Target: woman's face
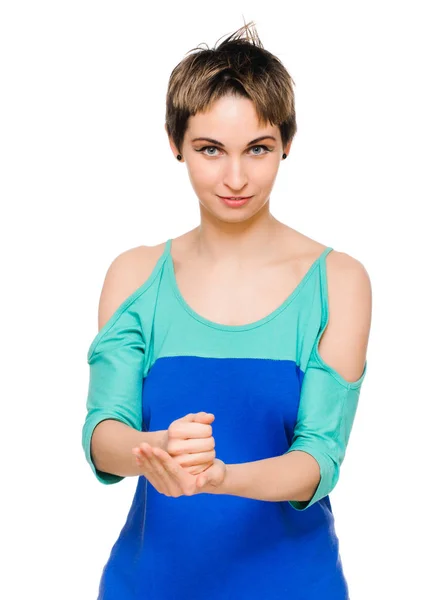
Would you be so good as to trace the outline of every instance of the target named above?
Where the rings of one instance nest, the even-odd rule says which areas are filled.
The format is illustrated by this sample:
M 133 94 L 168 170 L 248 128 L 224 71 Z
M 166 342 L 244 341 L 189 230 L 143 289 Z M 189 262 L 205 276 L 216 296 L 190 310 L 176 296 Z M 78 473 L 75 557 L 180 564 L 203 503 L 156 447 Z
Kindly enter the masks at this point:
M 182 159 L 186 163 L 191 183 L 199 199 L 202 209 L 210 212 L 220 220 L 234 222 L 247 220 L 263 208 L 268 202 L 278 171 L 283 152 L 289 153 L 290 143 L 283 150 L 279 128 L 268 125 L 260 128 L 253 103 L 247 98 L 235 96 L 225 96 L 217 101 L 208 112 L 198 114 L 189 118 L 182 149 Z M 230 206 L 219 197 L 252 196 L 246 203 L 240 206 Z M 177 155 L 178 150 L 170 139 L 171 150 Z

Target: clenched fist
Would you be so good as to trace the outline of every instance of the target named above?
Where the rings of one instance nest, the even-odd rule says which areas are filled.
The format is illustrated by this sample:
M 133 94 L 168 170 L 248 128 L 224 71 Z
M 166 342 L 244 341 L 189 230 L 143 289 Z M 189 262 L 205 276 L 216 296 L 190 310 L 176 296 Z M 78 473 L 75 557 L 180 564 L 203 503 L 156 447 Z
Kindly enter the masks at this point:
M 215 442 L 212 432 L 212 423 L 215 417 L 212 413 L 200 412 L 195 414 L 191 413 L 172 422 L 168 428 L 164 448 L 185 470 L 191 474 L 196 475 L 204 471 L 214 463 L 215 455 Z

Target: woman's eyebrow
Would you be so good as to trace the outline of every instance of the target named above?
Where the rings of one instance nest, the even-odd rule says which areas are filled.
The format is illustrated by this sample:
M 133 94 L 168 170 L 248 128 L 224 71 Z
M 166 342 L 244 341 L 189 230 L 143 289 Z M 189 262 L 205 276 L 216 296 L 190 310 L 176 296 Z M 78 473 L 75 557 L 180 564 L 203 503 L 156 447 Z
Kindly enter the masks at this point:
M 198 137 L 200 138 L 195 138 L 191 140 L 192 142 L 201 141 L 207 141 L 214 144 L 219 146 L 224 147 L 224 144 L 214 139 L 206 137 Z M 252 144 L 254 144 L 265 139 L 271 139 L 275 141 L 277 141 L 275 137 L 270 135 L 265 135 L 254 139 L 247 144 L 248 146 Z

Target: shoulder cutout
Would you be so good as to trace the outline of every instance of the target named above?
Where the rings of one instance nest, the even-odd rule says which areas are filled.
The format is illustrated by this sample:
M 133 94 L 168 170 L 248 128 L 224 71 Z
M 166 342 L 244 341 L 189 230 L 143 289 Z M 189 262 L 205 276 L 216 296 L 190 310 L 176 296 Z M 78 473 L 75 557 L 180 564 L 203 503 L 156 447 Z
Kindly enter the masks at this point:
M 154 246 L 139 246 L 123 252 L 114 259 L 107 271 L 100 296 L 99 304 L 98 327 L 100 331 L 126 299 L 148 279 L 165 248 L 165 243 Z
M 362 374 L 365 363 L 371 322 L 372 302 L 372 294 L 369 276 L 363 265 L 357 260 L 345 253 L 335 251 L 329 253 L 325 260 L 326 264 L 329 312 L 327 324 L 318 346 L 318 353 L 325 363 L 337 371 L 346 382 L 351 383 L 359 379 Z

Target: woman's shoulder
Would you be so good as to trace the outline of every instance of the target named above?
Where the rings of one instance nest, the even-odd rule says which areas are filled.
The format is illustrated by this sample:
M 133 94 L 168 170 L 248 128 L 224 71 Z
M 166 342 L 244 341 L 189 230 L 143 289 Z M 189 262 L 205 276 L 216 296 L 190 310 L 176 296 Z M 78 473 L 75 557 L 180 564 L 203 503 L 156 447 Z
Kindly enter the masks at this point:
M 99 329 L 101 329 L 120 306 L 130 296 L 148 280 L 165 249 L 166 242 L 153 246 L 137 246 L 124 251 L 117 256 L 111 263 L 106 273 L 100 296 L 99 305 Z
M 284 243 L 287 249 L 288 256 L 290 256 L 297 262 L 304 267 L 308 267 L 320 257 L 330 245 L 324 244 L 285 225 L 284 232 Z M 330 271 L 332 276 L 336 273 L 348 272 L 349 270 L 366 271 L 361 262 L 356 258 L 347 253 L 333 249 L 327 255 L 325 259 L 328 273 L 328 276 Z
M 320 272 L 324 273 L 327 323 L 318 347 L 318 352 L 323 363 L 335 370 L 347 385 L 355 381 L 361 374 L 365 360 L 371 323 L 372 301 L 371 283 L 364 265 L 356 258 L 346 253 L 332 249 L 326 256 Z M 305 265 L 305 269 L 323 254 L 330 245 L 322 244 L 297 232 L 288 232 L 288 238 L 294 246 L 298 259 Z
M 370 319 L 372 295 L 370 276 L 362 262 L 348 253 L 332 249 L 326 256 L 323 264 L 331 313 L 349 313 L 356 304 L 364 314 L 356 316 L 356 320 L 360 318 L 366 322 Z M 291 247 L 293 252 L 294 268 L 305 273 L 323 254 L 330 245 L 325 245 L 294 230 L 288 229 L 285 235 L 285 243 L 288 247 L 288 256 L 291 256 Z

